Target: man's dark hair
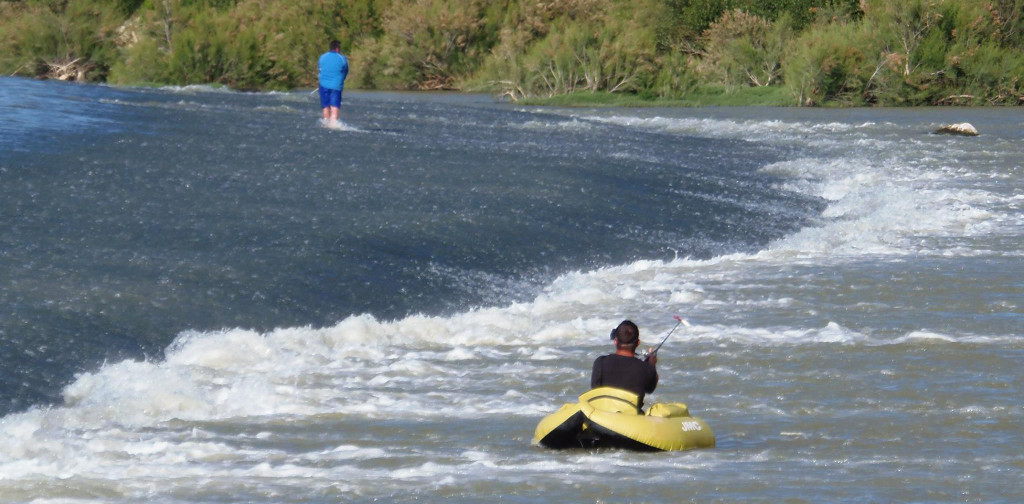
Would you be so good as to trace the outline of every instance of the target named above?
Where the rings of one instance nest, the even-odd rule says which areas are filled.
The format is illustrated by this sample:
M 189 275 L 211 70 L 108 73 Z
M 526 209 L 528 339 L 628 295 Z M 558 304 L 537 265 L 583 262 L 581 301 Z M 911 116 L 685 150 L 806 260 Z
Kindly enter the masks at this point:
M 639 329 L 634 323 L 629 320 L 623 320 L 615 330 L 614 334 L 616 341 L 616 347 L 619 348 L 635 349 L 639 342 Z
M 333 40 L 330 44 L 330 50 L 333 51 L 340 51 L 341 47 L 341 43 L 337 40 Z

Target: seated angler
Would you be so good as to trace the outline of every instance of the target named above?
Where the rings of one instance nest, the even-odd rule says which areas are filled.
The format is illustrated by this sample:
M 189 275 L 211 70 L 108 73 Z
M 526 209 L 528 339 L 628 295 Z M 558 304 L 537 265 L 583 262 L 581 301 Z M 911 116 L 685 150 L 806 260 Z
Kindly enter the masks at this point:
M 656 388 L 658 381 L 658 375 L 656 370 L 657 354 L 651 353 L 649 361 L 642 361 L 636 358 L 635 351 L 640 342 L 638 328 L 632 321 L 624 320 L 612 331 L 611 336 L 616 348 L 614 353 L 598 357 L 594 362 L 591 383 L 592 388 L 604 386 L 617 388 L 636 393 L 639 399 L 638 406 L 642 408 L 645 393 L 652 393 Z

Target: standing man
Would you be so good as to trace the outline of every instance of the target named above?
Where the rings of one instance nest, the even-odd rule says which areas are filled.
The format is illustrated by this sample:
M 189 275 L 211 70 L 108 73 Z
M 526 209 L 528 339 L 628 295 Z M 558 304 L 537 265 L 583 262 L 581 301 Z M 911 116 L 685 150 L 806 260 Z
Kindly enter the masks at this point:
M 641 361 L 635 357 L 635 351 L 640 342 L 638 328 L 632 321 L 624 320 L 610 333 L 617 352 L 599 357 L 594 361 L 591 382 L 591 388 L 606 386 L 622 389 L 635 393 L 638 397 L 638 407 L 642 408 L 645 393 L 650 393 L 654 391 L 658 382 L 658 376 L 655 366 L 657 362 L 657 354 L 651 354 L 649 361 Z
M 349 69 L 347 58 L 340 53 L 341 43 L 335 40 L 330 43 L 329 51 L 320 56 L 318 64 L 319 70 L 319 91 L 322 109 L 322 120 L 329 125 L 338 123 L 339 113 L 344 83 Z

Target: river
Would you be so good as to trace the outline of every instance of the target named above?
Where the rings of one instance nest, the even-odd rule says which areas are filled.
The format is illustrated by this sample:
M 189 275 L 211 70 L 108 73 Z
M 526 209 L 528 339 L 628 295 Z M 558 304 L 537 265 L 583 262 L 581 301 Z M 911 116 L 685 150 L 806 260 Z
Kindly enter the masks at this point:
M 7 502 L 768 502 L 1019 502 L 1024 500 L 1024 412 L 1019 364 L 1024 358 L 1024 111 L 1010 108 L 856 109 L 723 108 L 571 109 L 517 106 L 477 95 L 346 92 L 340 129 L 322 128 L 316 103 L 309 93 L 242 93 L 203 87 L 137 89 L 0 78 L 0 475 L 0 501 Z M 607 332 L 624 318 L 638 323 L 644 343 L 654 344 L 675 325 L 674 314 L 690 321 L 659 352 L 660 385 L 646 402 L 683 402 L 716 433 L 716 448 L 684 452 L 550 451 L 530 444 L 537 420 L 587 390 L 592 360 L 611 349 Z M 967 121 L 979 129 L 978 138 L 933 135 L 939 125 Z

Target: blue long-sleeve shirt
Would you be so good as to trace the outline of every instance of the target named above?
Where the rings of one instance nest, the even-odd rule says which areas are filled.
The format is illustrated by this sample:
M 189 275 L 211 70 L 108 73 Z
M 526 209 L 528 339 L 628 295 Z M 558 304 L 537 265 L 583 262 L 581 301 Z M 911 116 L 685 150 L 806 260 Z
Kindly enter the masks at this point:
M 319 85 L 327 89 L 342 90 L 349 69 L 346 57 L 334 51 L 330 51 L 320 56 L 318 64 L 319 66 Z

